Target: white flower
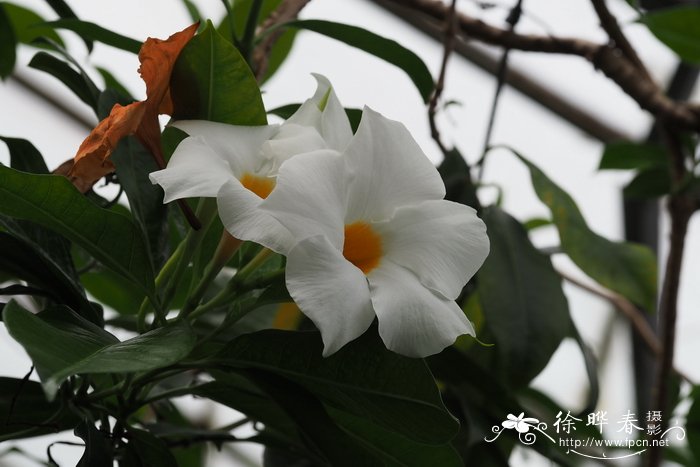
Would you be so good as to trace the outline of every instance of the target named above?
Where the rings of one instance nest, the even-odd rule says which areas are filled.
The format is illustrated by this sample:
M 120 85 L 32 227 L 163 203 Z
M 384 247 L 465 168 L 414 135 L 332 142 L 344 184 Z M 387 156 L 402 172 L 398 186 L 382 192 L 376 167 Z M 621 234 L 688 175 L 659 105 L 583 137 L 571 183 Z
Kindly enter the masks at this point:
M 342 155 L 326 151 L 300 155 L 282 164 L 275 191 L 260 205 L 287 228 L 298 242 L 287 254 L 286 281 L 288 290 L 300 308 L 320 329 L 324 344 L 325 357 L 365 332 L 377 315 L 380 335 L 389 349 L 408 356 L 421 357 L 439 352 L 462 334 L 474 334 L 473 328 L 455 301 L 464 285 L 479 268 L 488 254 L 489 244 L 484 225 L 471 207 L 443 200 L 445 187 L 437 171 L 402 124 L 390 120 L 365 107 L 359 129 Z
M 517 417 L 512 414 L 507 414 L 507 420 L 502 422 L 502 426 L 507 429 L 516 429 L 520 433 L 528 433 L 531 426 L 536 426 L 539 420 L 534 418 L 524 418 L 524 412 Z
M 200 120 L 178 121 L 171 124 L 191 135 L 179 144 L 169 161 L 167 168 L 150 174 L 151 181 L 162 186 L 165 193 L 164 202 L 187 197 L 216 197 L 220 216 L 225 227 L 237 238 L 243 240 L 254 239 L 276 251 L 283 252 L 291 246 L 289 233 L 267 214 L 259 211 L 258 207 L 274 188 L 277 172 L 282 163 L 299 154 L 321 149 L 344 150 L 352 136 L 350 125 L 343 108 L 325 77 L 314 75 L 318 83 L 316 93 L 301 106 L 287 121 L 280 125 L 248 126 L 237 126 Z

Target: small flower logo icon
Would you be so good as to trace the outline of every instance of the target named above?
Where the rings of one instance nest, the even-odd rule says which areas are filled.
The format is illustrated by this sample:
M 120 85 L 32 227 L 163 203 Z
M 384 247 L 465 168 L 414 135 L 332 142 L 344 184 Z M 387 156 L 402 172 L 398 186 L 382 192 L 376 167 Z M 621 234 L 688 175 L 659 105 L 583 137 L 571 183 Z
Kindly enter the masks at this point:
M 527 433 L 531 427 L 535 427 L 539 423 L 538 419 L 527 417 L 529 418 L 524 418 L 524 411 L 517 416 L 510 414 L 507 415 L 507 420 L 502 422 L 502 426 L 507 429 L 516 429 L 520 433 Z

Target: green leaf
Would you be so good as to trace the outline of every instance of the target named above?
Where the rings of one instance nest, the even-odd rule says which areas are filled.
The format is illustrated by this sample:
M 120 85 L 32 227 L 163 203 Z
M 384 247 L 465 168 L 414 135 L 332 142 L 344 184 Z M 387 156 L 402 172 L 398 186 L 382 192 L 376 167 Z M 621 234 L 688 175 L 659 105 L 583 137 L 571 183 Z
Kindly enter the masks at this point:
M 63 0 L 46 0 L 50 6 L 59 16 L 64 19 L 77 19 L 77 16 L 67 3 Z M 93 48 L 93 41 L 86 37 L 81 35 L 81 37 L 86 46 L 86 47 L 90 53 Z
M 467 205 L 476 209 L 480 209 L 480 204 L 477 196 L 475 187 L 471 180 L 470 170 L 462 154 L 454 147 L 452 150 L 448 151 L 438 169 L 446 188 L 446 194 L 445 199 Z
M 700 63 L 700 27 L 700 6 L 684 6 L 683 7 L 671 8 L 649 12 L 639 18 L 639 21 L 646 25 L 653 34 L 662 42 L 670 48 L 684 60 L 689 62 Z
M 434 446 L 418 443 L 384 429 L 366 420 L 338 410 L 329 410 L 329 415 L 342 430 L 384 461 L 384 465 L 389 466 L 424 467 L 430 465 L 445 467 L 459 467 L 463 465 L 458 453 L 449 444 Z
M 0 420 L 0 440 L 14 439 L 47 434 L 60 431 L 74 427 L 78 422 L 77 417 L 56 401 L 48 402 L 39 382 L 4 377 L 0 377 L 0 413 L 3 414 Z
M 81 288 L 49 257 L 41 250 L 37 249 L 35 245 L 4 232 L 0 232 L 0 271 L 8 274 L 17 279 L 24 280 L 30 285 L 43 290 L 57 302 L 66 304 L 78 311 L 80 315 L 92 322 L 98 324 L 102 322 L 101 318 L 87 300 Z
M 201 21 L 203 17 L 199 11 L 195 3 L 190 0 L 181 0 L 186 9 L 190 17 L 193 22 Z
M 112 90 L 116 92 L 120 95 L 120 98 L 125 99 L 131 101 L 135 101 L 132 96 L 128 89 L 122 84 L 117 79 L 110 71 L 101 67 L 95 67 L 102 77 L 104 81 L 106 90 Z
M 443 444 L 453 437 L 457 428 L 455 421 L 445 409 L 432 376 L 422 360 L 402 357 L 387 350 L 375 332 L 368 332 L 330 357 L 324 359 L 321 354 L 322 344 L 319 333 L 313 332 L 290 332 L 269 330 L 240 336 L 223 349 L 218 356 L 224 364 L 237 368 L 253 368 L 276 374 L 302 385 L 326 404 L 367 419 L 387 429 L 426 444 Z
M 9 76 L 14 69 L 16 58 L 16 53 L 17 41 L 11 21 L 6 11 L 6 4 L 0 2 L 0 76 L 3 80 Z
M 671 190 L 671 182 L 669 170 L 666 166 L 662 168 L 651 168 L 640 172 L 624 187 L 623 192 L 624 196 L 630 198 L 657 198 L 669 193 Z
M 174 105 L 173 119 L 200 119 L 238 125 L 266 125 L 266 115 L 259 89 L 254 77 L 247 64 L 236 48 L 222 37 L 209 22 L 204 30 L 188 42 L 181 52 L 175 64 L 171 80 L 171 94 Z
M 495 346 L 484 352 L 497 352 L 496 370 L 504 381 L 513 386 L 524 386 L 542 371 L 565 336 L 570 335 L 571 325 L 567 302 L 562 290 L 561 278 L 553 269 L 550 259 L 534 247 L 520 223 L 497 207 L 489 207 L 483 211 L 482 218 L 486 224 L 491 244 L 491 251 L 478 274 L 478 285 L 479 295 L 484 314 L 486 327 L 495 339 Z
M 54 373 L 45 384 L 48 388 L 57 387 L 69 376 L 74 374 L 105 373 L 121 373 L 146 371 L 167 366 L 178 362 L 188 355 L 193 348 L 196 341 L 196 337 L 188 325 L 172 325 L 153 330 L 125 341 L 112 344 L 99 349 L 93 353 Z
M 126 447 L 128 462 L 120 462 L 125 467 L 171 467 L 179 465 L 175 458 L 164 441 L 146 431 L 133 428 L 129 428 L 129 442 Z
M 657 269 L 655 256 L 648 248 L 638 244 L 613 242 L 598 235 L 590 230 L 574 201 L 567 193 L 554 183 L 539 169 L 520 155 L 516 154 L 530 170 L 533 186 L 540 200 L 548 206 L 551 212 L 553 221 L 559 232 L 562 248 L 577 265 L 592 278 L 605 287 L 621 294 L 648 311 L 655 309 L 657 280 Z
M 665 152 L 663 148 L 657 145 L 649 144 L 642 144 L 623 141 L 606 144 L 598 169 L 600 170 L 613 169 L 644 169 L 667 166 L 668 164 Z
M 59 20 L 44 23 L 47 26 L 56 29 L 66 29 L 74 32 L 78 34 L 83 38 L 89 40 L 93 40 L 131 53 L 138 54 L 142 44 L 140 41 L 127 37 L 104 28 L 94 23 L 80 20 L 76 18 L 67 18 Z
M 692 452 L 694 458 L 696 462 L 700 462 L 700 386 L 695 386 L 691 392 L 692 404 L 687 414 L 685 427 L 687 431 L 688 440 L 688 444 Z
M 301 104 L 295 103 L 275 108 L 268 111 L 268 113 L 279 116 L 284 119 L 287 119 L 293 115 L 301 106 Z M 362 114 L 362 109 L 352 108 L 344 108 L 345 111 L 350 123 L 353 133 L 356 132 L 360 122 Z
M 553 225 L 551 219 L 541 218 L 532 218 L 523 223 L 523 227 L 529 232 L 533 230 L 548 226 Z
M 99 94 L 99 92 L 84 75 L 74 69 L 67 63 L 45 52 L 37 52 L 29 63 L 30 67 L 43 71 L 55 77 L 63 83 L 80 99 L 94 110 L 96 111 Z
M 120 274 L 132 283 L 138 289 L 149 295 L 153 292 L 153 273 L 148 256 L 148 250 L 140 231 L 128 218 L 98 207 L 81 195 L 68 180 L 61 176 L 25 174 L 0 165 L 0 192 L 4 201 L 0 205 L 0 214 L 35 222 L 59 233 L 89 252 L 107 267 Z
M 32 143 L 24 139 L 7 137 L 0 136 L 0 139 L 7 145 L 10 155 L 11 167 L 20 171 L 39 174 L 48 174 L 49 171 L 41 154 Z
M 59 44 L 63 45 L 61 38 L 53 29 L 44 25 L 45 20 L 33 11 L 18 5 L 5 2 L 1 2 L 7 16 L 8 16 L 18 42 L 25 44 L 34 45 L 34 41 L 42 37 L 47 38 Z
M 119 313 L 125 315 L 136 315 L 144 298 L 144 293 L 135 293 L 132 284 L 121 276 L 108 269 L 98 268 L 96 271 L 92 270 L 79 276 L 83 285 L 90 295 L 104 305 L 113 309 Z
M 291 419 L 295 422 L 311 450 L 315 451 L 327 461 L 327 465 L 342 467 L 364 466 L 369 467 L 380 467 L 384 465 L 382 461 L 351 437 L 341 430 L 332 420 L 319 400 L 305 388 L 275 374 L 262 371 L 252 371 L 246 372 L 259 387 L 271 397 L 274 402 L 284 409 Z
M 76 467 L 84 467 L 109 466 L 113 465 L 114 451 L 113 444 L 108 434 L 97 429 L 91 422 L 86 420 L 73 431 L 75 435 L 84 440 L 85 446 L 85 450 Z
M 47 395 L 51 400 L 56 392 L 56 384 L 48 382 L 52 375 L 81 360 L 103 347 L 118 341 L 115 337 L 76 314 L 66 307 L 59 307 L 48 309 L 36 316 L 13 301 L 9 301 L 3 312 L 3 320 L 11 336 L 22 345 L 31 358 L 42 381 Z
M 147 149 L 135 138 L 131 136 L 121 140 L 112 153 L 111 159 L 115 166 L 118 179 L 128 198 L 130 208 L 136 222 L 141 229 L 148 242 L 150 253 L 149 257 L 155 269 L 160 269 L 168 256 L 167 227 L 167 206 L 163 204 L 163 192 L 161 188 L 152 184 L 149 178 L 149 174 L 159 169 L 158 165 Z M 115 91 L 107 90 L 100 95 L 98 107 L 98 114 L 101 119 L 107 117 L 116 102 L 127 106 L 130 102 L 121 101 Z
M 423 100 L 427 103 L 434 88 L 433 79 L 426 65 L 415 53 L 396 42 L 373 33 L 365 29 L 340 23 L 318 20 L 300 20 L 287 23 L 283 26 L 289 27 L 310 30 L 345 43 L 382 59 L 400 68 L 407 73 L 422 96 Z

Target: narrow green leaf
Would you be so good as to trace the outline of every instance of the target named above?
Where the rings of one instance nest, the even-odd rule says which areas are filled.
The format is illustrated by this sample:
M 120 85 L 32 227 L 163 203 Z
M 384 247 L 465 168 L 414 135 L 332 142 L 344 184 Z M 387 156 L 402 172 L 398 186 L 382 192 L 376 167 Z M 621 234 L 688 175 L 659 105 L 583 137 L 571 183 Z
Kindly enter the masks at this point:
M 58 303 L 63 303 L 68 305 L 79 312 L 83 317 L 96 324 L 101 322 L 101 318 L 87 300 L 81 288 L 53 261 L 42 251 L 37 249 L 35 245 L 15 237 L 5 232 L 0 232 L 0 271 L 10 275 L 44 291 Z
M 83 455 L 75 467 L 85 467 L 108 466 L 113 465 L 114 451 L 113 444 L 108 434 L 98 430 L 91 422 L 87 420 L 82 423 L 74 430 L 74 434 L 83 440 L 85 444 L 85 449 Z
M 188 326 L 182 325 L 173 325 L 153 330 L 125 341 L 103 347 L 74 363 L 52 374 L 45 384 L 48 388 L 57 387 L 69 376 L 74 374 L 95 373 L 120 373 L 146 371 L 167 366 L 178 362 L 188 355 L 196 343 L 196 336 Z
M 142 44 L 140 41 L 127 37 L 104 28 L 94 23 L 80 20 L 76 18 L 67 18 L 44 23 L 46 26 L 57 29 L 66 29 L 74 32 L 78 34 L 83 38 L 96 41 L 131 53 L 138 54 Z
M 656 198 L 668 194 L 671 190 L 671 182 L 669 170 L 666 166 L 659 168 L 652 168 L 641 171 L 624 187 L 623 191 L 624 197 L 635 198 Z
M 173 119 L 199 119 L 239 125 L 266 125 L 266 115 L 260 92 L 254 77 L 247 64 L 236 48 L 222 37 L 209 22 L 204 30 L 188 42 L 176 61 L 171 79 L 171 94 L 174 105 Z
M 339 427 L 366 448 L 381 458 L 385 466 L 408 467 L 423 467 L 431 465 L 443 467 L 459 467 L 463 465 L 458 453 L 449 444 L 434 446 L 418 443 L 384 429 L 364 419 L 354 416 L 342 411 L 329 409 L 328 413 Z
M 11 74 L 14 68 L 16 60 L 16 53 L 17 41 L 11 21 L 6 11 L 6 4 L 0 2 L 0 78 L 5 79 Z
M 667 160 L 665 152 L 663 148 L 657 145 L 649 144 L 642 144 L 622 141 L 606 144 L 598 169 L 600 170 L 611 169 L 644 169 L 667 166 Z
M 423 361 L 400 356 L 387 350 L 375 332 L 368 332 L 330 357 L 324 359 L 321 354 L 322 345 L 319 334 L 315 332 L 289 332 L 269 330 L 240 336 L 223 349 L 218 356 L 225 364 L 237 368 L 254 368 L 279 375 L 302 385 L 326 404 L 370 420 L 384 428 L 396 432 L 416 441 L 428 444 L 442 444 L 449 441 L 455 434 L 457 425 L 452 417 L 445 409 L 434 381 Z
M 201 21 L 203 18 L 197 7 L 195 3 L 190 0 L 181 0 L 186 9 L 192 21 L 195 22 Z
M 310 30 L 345 43 L 382 59 L 402 69 L 413 82 L 424 100 L 427 103 L 434 88 L 433 78 L 424 62 L 413 52 L 394 41 L 380 36 L 362 28 L 334 22 L 318 20 L 299 20 L 287 23 L 283 26 L 289 27 Z
M 20 171 L 39 174 L 48 174 L 49 171 L 41 154 L 32 143 L 24 139 L 7 137 L 0 136 L 0 139 L 7 145 L 10 155 L 11 167 Z
M 119 463 L 125 467 L 169 467 L 178 466 L 178 464 L 165 442 L 148 432 L 134 428 L 129 428 L 129 442 L 126 448 L 130 461 L 129 463 Z
M 530 170 L 533 186 L 540 200 L 548 206 L 552 214 L 552 218 L 559 232 L 562 248 L 577 265 L 587 274 L 602 285 L 623 295 L 646 310 L 655 310 L 657 279 L 657 269 L 655 256 L 646 246 L 630 243 L 617 243 L 606 239 L 590 230 L 574 201 L 567 193 L 554 183 L 539 169 L 520 155 L 516 154 Z
M 152 184 L 148 176 L 159 168 L 149 151 L 134 137 L 130 136 L 121 140 L 117 145 L 112 154 L 111 159 L 115 166 L 118 179 L 127 196 L 132 214 L 148 241 L 150 253 L 149 257 L 155 269 L 159 270 L 168 256 L 167 227 L 167 206 L 163 204 L 163 191 L 158 187 Z M 98 106 L 98 118 L 106 118 L 116 102 L 126 106 L 129 102 L 121 100 L 115 91 L 107 90 L 100 95 Z
M 45 0 L 49 5 L 61 18 L 66 19 L 77 19 L 77 16 L 67 3 L 63 0 Z M 92 52 L 93 46 L 93 41 L 86 37 L 81 35 L 81 38 L 85 44 L 88 52 Z
M 683 6 L 682 7 L 663 9 L 647 13 L 639 18 L 640 22 L 646 25 L 653 34 L 662 42 L 670 48 L 684 60 L 689 62 L 700 63 L 700 22 L 700 6 Z
M 584 340 L 574 323 L 572 322 L 573 337 L 577 344 L 581 352 L 583 359 L 589 383 L 589 388 L 586 403 L 586 407 L 580 413 L 593 413 L 597 407 L 600 389 L 598 374 L 598 363 L 597 358 L 593 350 Z
M 101 67 L 95 67 L 102 77 L 104 81 L 105 85 L 105 90 L 111 90 L 115 91 L 119 94 L 121 98 L 131 101 L 135 100 L 132 96 L 128 89 L 122 84 L 117 79 L 110 71 Z
M 553 225 L 551 219 L 541 218 L 532 218 L 523 223 L 523 226 L 528 232 L 534 230 L 538 229 L 542 227 Z
M 48 402 L 40 384 L 34 381 L 26 381 L 19 379 L 4 377 L 0 377 L 0 413 L 4 415 L 0 419 L 0 439 L 11 439 L 42 435 L 67 429 L 74 427 L 78 422 L 77 417 L 66 409 L 57 401 Z M 31 433 L 26 431 L 32 427 Z
M 357 466 L 370 467 L 380 467 L 385 465 L 376 455 L 372 455 L 367 449 L 340 429 L 332 420 L 319 400 L 305 388 L 293 382 L 272 373 L 253 370 L 246 372 L 259 387 L 270 396 L 272 400 L 285 410 L 288 415 L 296 424 L 310 448 L 322 456 L 329 465 L 341 467 L 353 467 Z
M 56 307 L 35 315 L 21 307 L 15 301 L 9 301 L 3 312 L 3 320 L 11 336 L 22 345 L 34 364 L 43 383 L 45 391 L 50 400 L 54 397 L 57 389 L 55 382 L 48 383 L 52 375 L 89 356 L 100 348 L 118 341 L 115 337 L 64 307 Z
M 149 294 L 153 291 L 153 273 L 148 257 L 148 250 L 140 231 L 128 218 L 98 207 L 81 195 L 69 181 L 62 176 L 25 174 L 0 165 L 0 192 L 4 201 L 0 205 L 0 214 L 35 222 L 59 233 L 86 250 L 105 265 L 129 280 L 137 289 Z
M 97 102 L 99 95 L 99 91 L 88 83 L 81 73 L 72 68 L 69 64 L 45 52 L 37 52 L 29 63 L 30 67 L 43 71 L 55 77 L 68 87 L 76 96 L 93 109 L 97 110 Z
M 517 387 L 524 386 L 542 371 L 565 336 L 570 335 L 571 325 L 567 302 L 562 290 L 561 279 L 552 266 L 550 259 L 538 251 L 531 243 L 526 232 L 519 222 L 498 208 L 490 207 L 483 211 L 482 218 L 486 224 L 491 244 L 491 252 L 478 274 L 479 295 L 485 318 L 486 327 L 495 339 L 495 346 L 484 352 L 497 352 L 496 370 L 504 381 Z
M 17 41 L 24 44 L 33 45 L 38 45 L 34 43 L 37 39 L 45 37 L 63 46 L 63 42 L 58 34 L 51 28 L 44 25 L 45 20 L 33 11 L 18 5 L 12 3 L 2 2 L 2 5 L 12 25 Z

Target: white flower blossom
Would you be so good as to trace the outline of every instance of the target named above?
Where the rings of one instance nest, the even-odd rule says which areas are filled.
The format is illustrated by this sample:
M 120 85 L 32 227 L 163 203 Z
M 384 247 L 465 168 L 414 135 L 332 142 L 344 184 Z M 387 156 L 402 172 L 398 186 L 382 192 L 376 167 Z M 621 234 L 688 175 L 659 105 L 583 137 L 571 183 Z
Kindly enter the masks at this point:
M 474 334 L 471 324 L 455 301 L 465 284 L 481 266 L 489 251 L 485 225 L 470 207 L 444 200 L 445 187 L 437 171 L 402 124 L 390 120 L 365 107 L 359 129 L 342 155 L 326 150 L 296 156 L 281 165 L 275 189 L 260 206 L 289 230 L 296 244 L 287 254 L 286 281 L 288 290 L 299 307 L 321 331 L 326 357 L 366 331 L 376 316 L 379 322 L 379 333 L 387 348 L 407 356 L 422 357 L 439 352 L 462 334 Z
M 282 125 L 238 126 L 201 120 L 177 121 L 171 125 L 191 135 L 179 144 L 169 161 L 167 168 L 150 174 L 151 181 L 162 186 L 165 193 L 164 202 L 189 197 L 216 197 L 220 216 L 224 225 L 231 234 L 242 240 L 254 239 L 279 252 L 286 251 L 291 245 L 292 240 L 287 231 L 268 215 L 259 211 L 258 206 L 274 189 L 277 172 L 284 162 L 299 154 L 322 149 L 343 151 L 352 136 L 350 124 L 343 108 L 325 77 L 314 75 L 318 83 L 314 96 L 306 102 Z

